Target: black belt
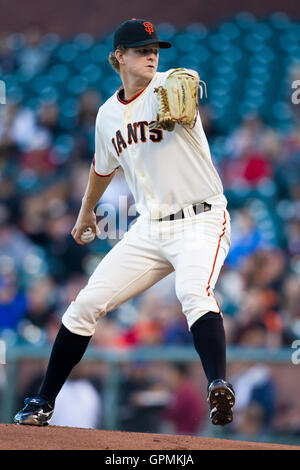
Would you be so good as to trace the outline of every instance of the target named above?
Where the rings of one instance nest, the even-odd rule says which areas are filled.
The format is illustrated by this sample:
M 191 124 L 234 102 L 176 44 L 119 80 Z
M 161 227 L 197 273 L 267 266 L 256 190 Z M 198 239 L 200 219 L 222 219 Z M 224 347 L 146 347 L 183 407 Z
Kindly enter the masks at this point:
M 198 214 L 203 212 L 210 211 L 211 209 L 211 205 L 205 202 L 203 203 L 199 203 L 192 206 L 194 213 L 194 215 L 198 215 Z M 164 217 L 163 218 L 159 218 L 158 221 L 168 221 L 181 219 L 185 218 L 185 217 L 183 209 L 182 209 L 175 213 L 176 214 L 171 214 Z

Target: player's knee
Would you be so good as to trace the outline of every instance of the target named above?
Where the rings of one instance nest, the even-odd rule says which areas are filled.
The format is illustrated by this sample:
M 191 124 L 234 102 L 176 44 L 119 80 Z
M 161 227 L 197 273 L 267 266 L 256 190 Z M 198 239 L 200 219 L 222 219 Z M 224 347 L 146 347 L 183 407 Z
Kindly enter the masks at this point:
M 97 321 L 107 313 L 107 302 L 99 296 L 99 293 L 91 292 L 84 288 L 78 295 L 75 301 L 72 302 L 62 318 L 63 322 L 68 329 L 74 333 L 84 335 L 93 335 L 95 331 Z
M 191 309 L 185 312 L 186 317 L 189 329 L 199 320 L 201 319 L 214 318 L 218 318 L 223 319 L 222 314 L 217 304 L 215 303 L 211 305 L 212 310 L 207 312 L 208 306 L 204 306 L 200 308 L 197 308 Z
M 180 286 L 176 286 L 176 290 L 177 296 L 179 300 L 182 304 L 197 305 L 203 299 L 207 299 L 208 293 L 206 287 L 203 283 L 196 283 L 198 284 L 190 283 L 182 283 Z
M 211 290 L 207 290 L 204 285 L 202 286 L 197 286 L 187 285 L 183 285 L 177 292 L 178 298 L 182 305 L 183 312 L 186 317 L 189 328 L 197 320 L 210 311 L 214 312 L 219 313 L 220 311 L 218 304 Z

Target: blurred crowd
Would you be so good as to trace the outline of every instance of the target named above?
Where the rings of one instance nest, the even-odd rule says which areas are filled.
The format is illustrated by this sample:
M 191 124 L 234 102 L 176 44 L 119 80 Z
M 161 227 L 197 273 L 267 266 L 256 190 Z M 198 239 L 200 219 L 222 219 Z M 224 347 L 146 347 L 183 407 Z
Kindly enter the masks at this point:
M 94 151 L 94 128 L 97 111 L 103 100 L 100 89 L 88 89 L 79 96 L 77 113 L 71 125 L 61 116 L 60 104 L 54 100 L 41 101 L 35 108 L 25 107 L 20 99 L 8 97 L 7 103 L 0 106 L 0 336 L 10 345 L 29 343 L 37 347 L 53 342 L 63 314 L 71 301 L 85 284 L 96 265 L 123 235 L 117 226 L 117 239 L 96 240 L 90 245 L 78 246 L 70 235 L 78 213 L 90 170 Z M 300 122 L 298 109 L 293 104 L 293 118 L 288 129 L 283 132 L 263 122 L 258 113 L 248 114 L 242 117 L 239 126 L 232 129 L 224 136 L 215 125 L 213 108 L 208 103 L 199 110 L 212 152 L 212 157 L 222 178 L 232 225 L 232 246 L 216 287 L 216 295 L 223 312 L 228 345 L 276 348 L 290 346 L 292 341 L 300 337 L 300 193 L 299 175 L 300 143 Z M 138 346 L 192 345 L 192 340 L 174 290 L 174 279 L 172 274 L 155 286 L 101 320 L 92 341 L 93 346 L 127 349 Z M 18 69 L 40 71 L 48 59 L 46 50 L 39 47 L 41 39 L 39 32 L 33 28 L 26 33 L 24 47 L 16 51 L 10 48 L 7 36 L 0 38 L 0 71 L 13 74 Z M 118 215 L 134 203 L 120 168 L 101 200 L 114 205 Z M 152 395 L 135 395 L 136 404 L 147 400 L 165 400 L 164 394 L 154 388 Z M 177 413 L 175 399 L 173 405 L 165 411 L 165 416 L 172 420 Z M 124 418 L 129 428 L 132 416 L 124 405 Z M 120 208 L 119 195 L 126 198 L 126 207 Z M 187 386 L 182 393 L 193 395 L 192 387 Z M 180 383 L 174 368 L 173 383 Z M 184 376 L 185 370 L 177 368 L 178 375 Z M 204 414 L 199 405 L 199 422 Z M 178 423 L 177 432 L 186 432 Z M 249 413 L 260 413 L 258 409 L 251 409 Z M 130 388 L 128 384 L 123 390 L 126 394 Z M 143 374 L 138 367 L 135 375 Z M 135 218 L 129 217 L 128 224 Z

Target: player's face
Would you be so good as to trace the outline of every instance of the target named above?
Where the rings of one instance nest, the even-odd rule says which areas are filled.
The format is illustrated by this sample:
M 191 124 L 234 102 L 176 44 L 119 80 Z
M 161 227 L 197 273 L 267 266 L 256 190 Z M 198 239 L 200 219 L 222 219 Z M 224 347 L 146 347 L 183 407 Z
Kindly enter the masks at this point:
M 123 70 L 130 74 L 147 80 L 151 80 L 155 74 L 157 70 L 159 57 L 159 47 L 157 44 L 155 44 L 133 48 L 128 48 L 123 56 L 124 65 L 123 63 Z

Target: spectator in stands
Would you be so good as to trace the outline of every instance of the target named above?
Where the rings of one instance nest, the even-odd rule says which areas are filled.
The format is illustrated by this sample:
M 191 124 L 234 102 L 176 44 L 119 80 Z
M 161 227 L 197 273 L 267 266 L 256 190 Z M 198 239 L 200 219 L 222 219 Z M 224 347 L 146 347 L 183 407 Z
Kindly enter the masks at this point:
M 24 261 L 27 255 L 29 255 L 33 252 L 35 247 L 25 235 L 14 225 L 8 221 L 7 225 L 3 220 L 2 223 L 0 221 L 0 256 L 2 259 L 3 266 L 7 268 L 12 265 L 14 269 L 18 270 L 22 270 L 24 266 Z M 4 258 L 6 262 L 6 267 L 5 265 Z
M 136 432 L 146 432 L 155 433 L 159 432 L 160 426 L 160 412 L 165 406 L 169 397 L 169 394 L 165 387 L 162 387 L 161 382 L 153 377 L 147 364 L 139 362 L 123 367 L 123 377 L 120 389 L 120 400 L 119 417 L 121 430 Z
M 228 156 L 222 163 L 223 177 L 226 186 L 230 188 L 247 187 L 254 187 L 273 178 L 273 165 L 270 157 L 273 153 L 277 154 L 278 150 L 278 138 L 274 130 L 265 126 L 258 115 L 252 114 L 246 116 L 240 127 L 237 128 L 228 138 L 225 151 Z
M 209 141 L 220 135 L 220 132 L 216 125 L 216 122 L 214 118 L 214 112 L 212 108 L 212 107 L 207 104 L 202 104 L 199 111 L 200 113 L 202 123 L 205 134 L 208 140 Z
M 236 432 L 240 433 L 247 436 L 258 436 L 271 430 L 273 425 L 274 416 L 276 408 L 276 402 L 277 392 L 269 367 L 258 364 L 251 367 L 237 375 L 232 377 L 231 380 L 236 392 L 236 418 L 234 426 Z
M 257 151 L 262 148 L 264 140 L 267 136 L 271 135 L 276 137 L 275 131 L 271 128 L 266 126 L 258 114 L 254 113 L 250 113 L 245 116 L 242 122 L 238 128 L 234 130 L 232 134 L 228 137 L 226 147 L 226 153 L 232 158 L 236 159 L 252 151 Z
M 98 110 L 102 100 L 101 96 L 99 92 L 91 89 L 82 94 L 79 101 L 79 108 L 77 124 L 74 133 L 76 137 L 76 152 L 80 152 L 80 159 L 90 162 L 94 154 L 94 140 L 95 122 Z
M 162 340 L 163 344 L 168 345 L 185 345 L 192 344 L 190 332 L 189 332 L 185 318 L 182 312 L 181 306 L 177 304 L 174 304 L 169 306 L 169 314 L 167 315 L 165 323 L 163 327 L 163 336 Z
M 234 335 L 233 343 L 242 347 L 244 346 L 252 348 L 255 347 L 260 347 L 262 348 L 266 346 L 267 340 L 267 329 L 263 322 L 257 320 L 249 322 L 245 325 L 240 325 L 236 327 L 235 337 Z
M 289 347 L 294 340 L 299 339 L 300 335 L 300 282 L 299 277 L 295 274 L 290 274 L 285 280 L 283 285 L 282 294 L 280 297 L 280 314 L 282 319 L 283 327 L 283 344 Z
M 174 434 L 185 434 L 196 435 L 204 424 L 206 419 L 206 410 L 204 397 L 201 397 L 198 389 L 190 378 L 188 365 L 184 363 L 176 363 L 167 367 L 162 379 L 170 390 L 171 393 L 169 401 L 162 414 L 162 418 L 172 423 Z
M 51 272 L 57 281 L 63 281 L 72 273 L 84 274 L 85 270 L 84 261 L 86 258 L 89 251 L 87 246 L 78 248 L 73 242 L 70 232 L 72 224 L 72 217 L 67 211 L 65 204 L 59 204 L 55 207 L 54 203 L 47 211 L 47 217 L 45 221 L 45 228 L 47 239 L 45 244 L 49 255 L 49 264 L 51 267 Z
M 237 213 L 233 219 L 231 230 L 231 245 L 229 253 L 227 257 L 227 264 L 235 268 L 240 268 L 248 257 L 257 251 L 261 246 L 261 233 L 257 228 L 254 220 L 250 212 L 246 207 Z
M 57 167 L 57 161 L 58 159 L 54 150 L 51 145 L 52 143 L 51 134 L 47 131 L 43 129 L 37 129 L 35 135 L 34 140 L 29 144 L 28 144 L 26 152 L 22 153 L 20 161 L 20 169 L 24 171 L 29 171 L 36 175 L 39 178 L 47 176 L 54 174 Z
M 48 52 L 40 47 L 40 43 L 42 36 L 42 30 L 39 25 L 32 24 L 25 29 L 24 36 L 24 46 L 18 53 L 17 59 L 19 67 L 21 71 L 24 75 L 34 76 L 44 68 L 48 61 Z
M 257 286 L 262 287 L 271 288 L 279 290 L 286 273 L 286 257 L 284 252 L 279 249 L 261 250 L 249 256 L 245 263 L 243 271 L 245 286 L 249 288 Z
M 11 329 L 16 331 L 19 323 L 26 315 L 26 299 L 25 294 L 20 288 L 14 274 L 10 275 L 4 275 L 0 273 L 0 331 L 4 329 Z M 0 257 L 0 264 L 6 260 Z
M 69 378 L 61 390 L 57 398 L 55 413 L 53 415 L 50 424 L 58 426 L 64 426 L 84 428 L 100 428 L 102 424 L 103 407 L 102 400 L 102 382 L 92 371 L 89 363 L 82 363 L 73 370 Z M 31 378 L 31 380 L 22 395 L 27 396 L 32 396 L 36 388 L 40 386 L 44 375 L 39 372 Z M 23 401 L 22 396 L 19 401 Z
M 95 333 L 91 341 L 94 346 L 103 348 L 114 349 L 122 349 L 134 345 L 134 339 L 131 339 L 129 335 L 125 335 L 120 323 L 114 317 L 112 312 L 110 312 L 110 316 L 104 317 L 101 322 L 101 325 L 97 326 Z
M 244 296 L 244 302 L 239 312 L 236 322 L 236 330 L 234 343 L 246 346 L 275 347 L 280 347 L 282 340 L 282 333 L 283 325 L 279 313 L 274 308 L 274 300 L 276 303 L 277 297 L 272 296 L 273 292 L 265 290 L 261 288 L 252 288 L 247 290 Z
M 90 428 L 92 429 L 101 428 L 103 410 L 102 399 L 98 391 L 86 373 L 83 365 L 76 367 L 62 388 L 57 398 L 56 403 L 55 410 L 49 424 L 59 426 L 66 426 L 82 428 Z
M 56 314 L 56 301 L 57 303 L 56 295 L 55 284 L 52 278 L 48 276 L 45 276 L 39 279 L 38 279 L 29 286 L 26 292 L 27 310 L 26 318 L 34 325 L 40 328 L 45 328 L 49 320 L 52 316 Z
M 291 256 L 299 256 L 300 252 L 300 217 L 298 220 L 295 218 L 288 222 L 286 228 L 288 236 L 288 249 Z
M 31 146 L 35 139 L 38 129 L 36 125 L 35 115 L 30 109 L 22 107 L 13 101 L 7 103 L 5 107 L 0 108 L 2 116 L 0 120 L 0 142 L 7 144 L 18 146 L 21 150 L 25 151 Z
M 9 39 L 8 35 L 2 34 L 0 37 L 0 65 L 4 72 L 9 73 L 13 72 L 16 66 L 16 55 L 15 51 L 10 48 L 9 45 Z
M 20 216 L 18 222 L 19 226 L 32 242 L 37 244 L 41 246 L 45 245 L 47 238 L 46 230 L 45 225 L 47 201 L 44 192 L 39 193 L 34 192 L 31 194 L 25 195 L 20 202 Z
M 44 129 L 48 131 L 52 136 L 53 139 L 64 133 L 64 130 L 61 125 L 59 120 L 60 114 L 59 108 L 57 104 L 52 102 L 44 102 L 40 104 L 37 110 L 37 121 L 39 126 Z

